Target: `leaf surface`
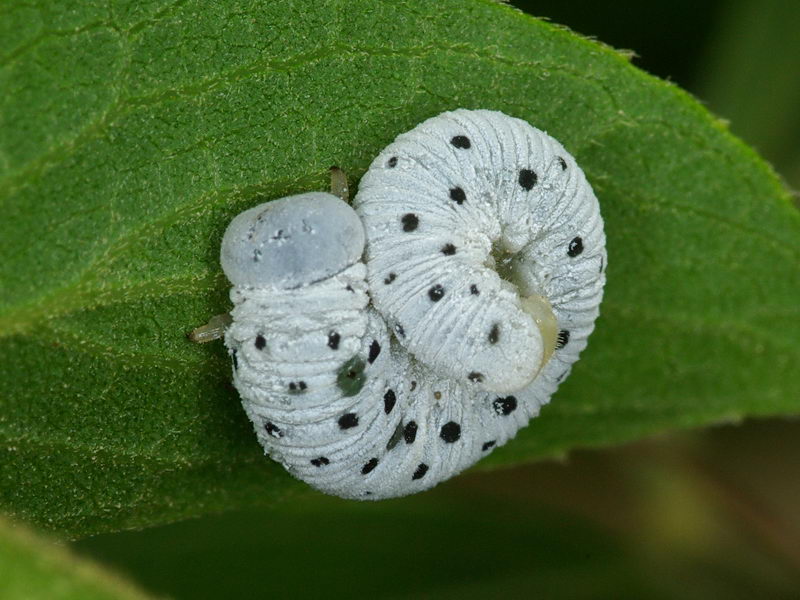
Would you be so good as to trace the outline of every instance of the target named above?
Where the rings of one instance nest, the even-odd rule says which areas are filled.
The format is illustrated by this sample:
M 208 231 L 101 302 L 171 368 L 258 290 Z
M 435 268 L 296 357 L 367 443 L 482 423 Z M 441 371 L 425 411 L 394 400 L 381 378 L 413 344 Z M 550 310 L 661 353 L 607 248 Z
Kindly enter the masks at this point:
M 145 596 L 124 581 L 101 570 L 92 563 L 76 557 L 54 544 L 36 537 L 28 530 L 13 526 L 5 518 L 0 520 L 0 599 L 10 600 L 145 600 Z
M 622 54 L 499 4 L 482 0 L 387 3 L 359 1 L 214 3 L 190 1 L 119 2 L 85 2 L 70 11 L 55 2 L 7 4 L 0 21 L 0 196 L 0 442 L 0 508 L 72 535 L 162 523 L 188 516 L 275 500 L 298 488 L 280 468 L 263 457 L 229 380 L 229 367 L 223 345 L 192 346 L 183 334 L 230 306 L 217 258 L 221 235 L 232 215 L 263 200 L 325 187 L 328 166 L 341 165 L 355 184 L 376 154 L 399 133 L 448 108 L 493 108 L 523 118 L 559 139 L 578 160 L 600 199 L 608 240 L 608 282 L 601 317 L 583 358 L 540 417 L 482 465 L 515 464 L 581 447 L 623 442 L 661 431 L 750 416 L 800 412 L 800 275 L 800 216 L 773 171 L 687 94 L 630 66 Z

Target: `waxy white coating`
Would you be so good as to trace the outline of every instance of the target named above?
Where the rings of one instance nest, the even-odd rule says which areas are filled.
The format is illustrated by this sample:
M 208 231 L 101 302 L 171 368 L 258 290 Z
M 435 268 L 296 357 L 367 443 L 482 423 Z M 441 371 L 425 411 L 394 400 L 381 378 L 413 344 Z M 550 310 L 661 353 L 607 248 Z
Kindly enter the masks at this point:
M 353 209 L 330 194 L 310 193 L 265 203 L 236 217 L 223 237 L 222 266 L 232 283 L 233 323 L 224 337 L 234 359 L 234 382 L 265 451 L 293 474 L 324 492 L 347 498 L 378 499 L 417 493 L 458 473 L 513 437 L 548 401 L 582 351 L 599 313 L 606 267 L 605 237 L 598 203 L 581 169 L 558 141 L 523 121 L 494 111 L 460 109 L 431 118 L 401 136 L 379 154 L 360 183 Z

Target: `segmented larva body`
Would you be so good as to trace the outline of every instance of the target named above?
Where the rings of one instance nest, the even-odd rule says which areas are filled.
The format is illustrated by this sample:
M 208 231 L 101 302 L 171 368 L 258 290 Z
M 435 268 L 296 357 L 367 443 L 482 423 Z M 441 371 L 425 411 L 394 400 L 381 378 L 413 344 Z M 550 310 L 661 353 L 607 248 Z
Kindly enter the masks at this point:
M 493 111 L 460 109 L 431 118 L 396 139 L 374 161 L 360 183 L 353 209 L 331 194 L 309 193 L 269 202 L 237 216 L 223 239 L 222 265 L 232 284 L 233 322 L 224 335 L 234 363 L 234 381 L 264 449 L 291 473 L 324 492 L 347 498 L 380 499 L 423 491 L 463 470 L 514 436 L 547 402 L 585 346 L 598 314 L 605 277 L 605 241 L 598 203 L 579 166 L 556 140 L 521 120 Z

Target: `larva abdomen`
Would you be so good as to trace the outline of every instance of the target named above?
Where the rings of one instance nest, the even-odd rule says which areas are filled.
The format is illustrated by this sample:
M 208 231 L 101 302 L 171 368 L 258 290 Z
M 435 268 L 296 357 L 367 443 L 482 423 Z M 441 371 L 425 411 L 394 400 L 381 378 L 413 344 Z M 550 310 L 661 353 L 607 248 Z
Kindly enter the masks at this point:
M 452 377 L 485 390 L 505 392 L 522 388 L 533 379 L 546 359 L 551 339 L 544 339 L 519 297 L 543 296 L 553 303 L 562 291 L 559 286 L 547 287 L 529 277 L 512 256 L 543 240 L 557 246 L 538 266 L 548 281 L 565 271 L 576 273 L 572 265 L 564 264 L 571 240 L 583 236 L 596 242 L 596 226 L 597 203 L 582 173 L 558 142 L 524 122 L 495 112 L 459 110 L 432 118 L 390 144 L 375 160 L 362 181 L 355 205 L 365 225 L 370 288 L 375 306 L 406 333 L 400 341 L 415 357 Z M 559 219 L 562 215 L 571 215 L 567 232 Z M 486 363 L 495 365 L 491 372 L 480 367 Z M 465 251 L 470 266 L 459 259 Z

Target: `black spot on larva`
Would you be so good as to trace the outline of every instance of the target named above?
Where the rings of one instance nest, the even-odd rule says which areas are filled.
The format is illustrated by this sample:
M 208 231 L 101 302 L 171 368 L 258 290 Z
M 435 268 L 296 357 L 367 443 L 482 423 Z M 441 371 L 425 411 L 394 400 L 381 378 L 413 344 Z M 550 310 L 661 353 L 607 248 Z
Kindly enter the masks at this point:
M 498 323 L 494 323 L 488 335 L 488 340 L 490 344 L 496 344 L 499 339 L 500 332 Z
M 259 249 L 254 249 L 253 254 L 253 262 L 259 262 L 262 254 L 262 251 Z
M 562 170 L 566 170 L 567 168 L 567 164 L 564 158 L 559 156 L 558 158 L 557 156 L 557 162 L 558 160 L 560 167 L 561 165 Z
M 438 302 L 443 297 L 445 293 L 444 288 L 439 284 L 435 284 L 437 285 L 432 286 L 428 291 L 429 298 L 434 302 Z
M 470 287 L 470 293 L 473 295 L 479 295 L 479 290 L 476 284 L 472 284 Z
M 261 350 L 266 346 L 266 340 L 264 336 L 260 334 L 258 334 L 255 339 L 255 345 L 256 349 Z
M 406 213 L 401 219 L 403 226 L 403 231 L 410 232 L 416 230 L 418 226 L 419 222 L 419 218 L 415 214 L 411 213 Z
M 313 459 L 309 460 L 311 464 L 316 467 L 320 467 L 326 465 L 330 463 L 329 459 L 323 456 Z
M 421 479 L 427 472 L 429 470 L 429 466 L 424 463 L 420 463 L 415 471 L 412 476 L 412 479 L 415 480 Z
M 297 394 L 305 392 L 307 389 L 307 384 L 303 381 L 299 381 L 297 382 L 290 382 L 288 388 L 290 394 Z
M 558 334 L 556 349 L 561 349 L 565 347 L 569 341 L 570 336 L 570 332 L 567 330 L 560 330 Z
M 359 422 L 358 416 L 354 413 L 347 413 L 338 418 L 338 424 L 340 429 L 344 430 L 352 428 L 357 426 Z
M 433 394 L 433 395 L 436 400 L 440 400 L 442 397 L 442 393 L 439 391 L 435 391 Z
M 232 361 L 234 370 L 238 370 L 238 366 L 237 351 L 238 350 L 234 349 L 231 352 Z
M 568 246 L 567 256 L 574 257 L 582 253 L 583 249 L 582 237 L 578 236 L 571 240 Z
M 604 260 L 602 256 L 600 259 L 599 273 L 602 273 L 603 271 L 604 264 Z
M 404 439 L 407 444 L 412 444 L 415 440 L 418 428 L 418 427 L 415 421 L 409 421 L 405 426 L 403 431 L 403 435 Z
M 267 434 L 273 437 L 277 438 L 281 438 L 283 435 L 281 429 L 271 422 L 267 421 L 264 425 L 265 430 Z
M 441 439 L 448 443 L 454 443 L 460 439 L 461 432 L 461 428 L 459 424 L 451 421 L 442 426 L 440 431 L 440 435 Z
M 395 156 L 389 158 L 386 164 L 388 168 L 394 168 L 397 164 L 398 160 L 399 159 Z
M 417 382 L 415 381 L 411 381 L 410 386 L 410 391 L 414 391 L 417 385 Z
M 361 473 L 365 475 L 371 472 L 378 464 L 378 458 L 371 458 L 362 468 Z
M 517 407 L 517 399 L 513 396 L 509 396 L 501 398 L 499 397 L 493 401 L 493 408 L 497 414 L 506 416 L 512 413 Z
M 384 284 L 388 285 L 392 283 L 396 278 L 396 274 L 394 272 L 390 272 L 386 278 L 384 280 Z
M 529 169 L 521 169 L 519 173 L 518 182 L 521 187 L 526 190 L 532 189 L 537 182 L 538 177 L 536 173 Z
M 386 450 L 389 451 L 396 447 L 400 440 L 403 436 L 403 422 L 399 422 L 396 427 L 386 446 Z
M 473 372 L 475 371 L 468 373 L 468 379 L 472 382 L 482 382 L 484 378 L 483 374 L 479 372 Z
M 392 389 L 388 389 L 384 395 L 384 410 L 387 415 L 391 412 L 394 407 L 396 403 L 396 397 L 395 393 Z
M 560 383 L 565 378 L 568 373 L 568 370 L 560 374 L 556 380 L 557 383 Z
M 441 252 L 445 255 L 449 255 L 447 256 L 453 255 L 456 253 L 456 249 L 455 245 L 451 243 L 447 243 L 441 248 Z
M 340 334 L 334 331 L 330 331 L 328 336 L 328 340 L 327 344 L 331 349 L 336 350 L 338 349 L 340 340 Z
M 366 366 L 363 360 L 359 356 L 354 356 L 340 367 L 337 376 L 337 384 L 343 395 L 347 397 L 356 395 L 362 388 L 366 380 L 366 376 L 364 372 Z
M 493 441 L 488 441 L 483 444 L 482 447 L 482 451 L 486 451 L 495 446 L 496 442 L 495 440 L 491 440 Z
M 401 324 L 397 323 L 394 328 L 396 333 L 399 337 L 405 337 L 405 334 L 404 329 Z
M 461 205 L 466 200 L 466 196 L 464 190 L 460 187 L 455 187 L 450 189 L 449 194 L 450 198 L 458 204 Z
M 353 293 L 355 293 L 355 291 L 352 287 L 352 286 L 348 284 L 345 289 L 350 292 Z
M 368 363 L 371 364 L 374 362 L 379 355 L 381 351 L 381 346 L 377 340 L 373 340 L 370 346 L 369 350 L 368 359 Z
M 458 135 L 451 138 L 450 142 L 454 147 L 462 149 L 468 149 L 471 147 L 471 143 L 468 137 L 462 135 Z

